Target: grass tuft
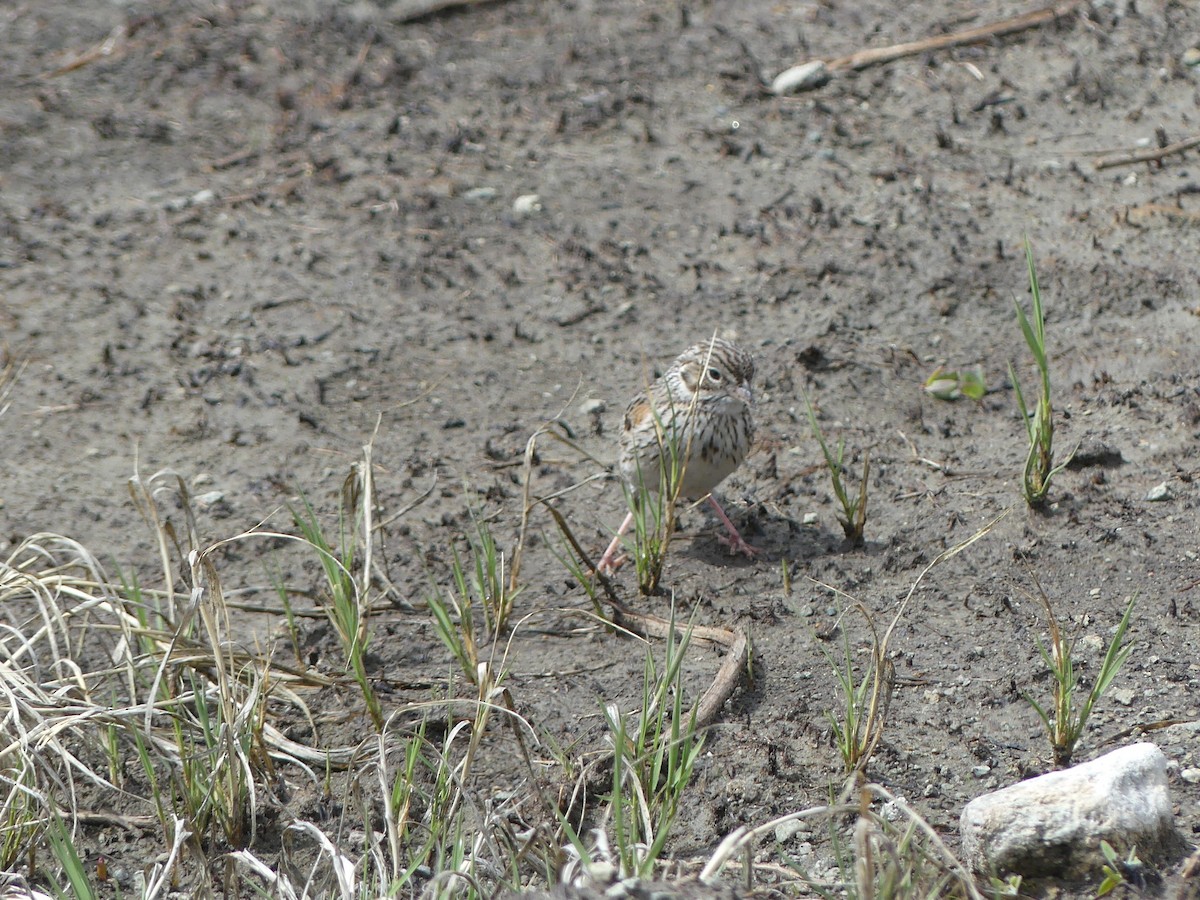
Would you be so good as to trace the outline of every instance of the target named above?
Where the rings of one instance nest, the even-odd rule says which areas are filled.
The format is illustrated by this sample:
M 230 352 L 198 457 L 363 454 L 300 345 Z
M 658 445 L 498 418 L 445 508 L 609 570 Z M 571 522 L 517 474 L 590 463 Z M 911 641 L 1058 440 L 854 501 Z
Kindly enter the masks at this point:
M 1014 299 L 1018 322 L 1026 343 L 1032 354 L 1038 371 L 1038 391 L 1034 408 L 1031 413 L 1013 366 L 1009 363 L 1009 373 L 1029 444 L 1022 475 L 1022 493 L 1029 507 L 1036 509 L 1044 505 L 1053 479 L 1069 463 L 1071 454 L 1056 466 L 1053 462 L 1054 423 L 1045 331 L 1045 319 L 1041 294 L 1031 245 L 1026 237 L 1025 252 L 1032 302 L 1031 316 L 1027 316 L 1020 304 Z
M 1062 768 L 1068 767 L 1095 704 L 1105 693 L 1132 651 L 1132 644 L 1121 646 L 1128 629 L 1136 601 L 1136 594 L 1130 598 L 1123 615 L 1115 630 L 1099 669 L 1085 697 L 1079 701 L 1082 676 L 1076 667 L 1074 656 L 1075 641 L 1064 636 L 1048 598 L 1039 583 L 1038 588 L 1040 598 L 1046 611 L 1049 648 L 1038 637 L 1037 648 L 1053 679 L 1053 698 L 1045 707 L 1028 694 L 1025 700 L 1034 708 L 1042 722 L 1051 746 L 1055 767 Z
M 886 654 L 869 612 L 859 603 L 858 608 L 870 631 L 871 641 L 866 668 L 858 675 L 848 633 L 842 627 L 841 657 L 837 659 L 822 646 L 821 651 L 834 673 L 841 707 L 827 712 L 835 743 L 843 762 L 845 773 L 865 777 L 866 768 L 882 738 L 895 677 L 893 664 Z
M 811 430 L 821 449 L 831 479 L 834 492 L 841 508 L 838 519 L 847 540 L 856 546 L 862 545 L 867 516 L 867 506 L 869 474 L 869 451 L 863 450 L 863 463 L 857 494 L 853 495 L 846 489 L 844 478 L 846 472 L 844 458 L 844 440 L 839 439 L 836 452 L 831 451 L 818 422 L 811 402 L 807 392 L 803 392 Z
M 341 642 L 348 670 L 355 679 L 376 729 L 382 728 L 384 718 L 382 709 L 366 670 L 366 657 L 371 638 L 369 627 L 370 603 L 368 597 L 371 581 L 374 532 L 373 522 L 374 488 L 371 460 L 371 445 L 366 445 L 362 462 L 354 467 L 344 484 L 338 511 L 338 527 L 336 545 L 328 538 L 313 508 L 306 497 L 301 497 L 302 507 L 290 509 L 293 521 L 303 538 L 317 553 L 325 578 L 324 609 Z
M 933 827 L 904 800 L 877 783 L 850 784 L 829 804 L 785 815 L 752 828 L 743 826 L 728 835 L 703 867 L 701 881 L 711 881 L 733 860 L 743 856 L 749 861 L 757 839 L 778 833 L 781 827 L 809 821 L 824 822 L 830 831 L 834 867 L 825 873 L 813 873 L 779 846 L 774 853 L 753 854 L 754 863 L 747 863 L 746 875 L 751 887 L 756 869 L 761 867 L 777 891 L 775 880 L 782 871 L 790 871 L 792 879 L 784 885 L 788 893 L 854 900 L 935 900 L 942 898 L 985 900 L 966 866 L 952 854 Z M 782 860 L 782 866 L 768 858 L 774 854 Z

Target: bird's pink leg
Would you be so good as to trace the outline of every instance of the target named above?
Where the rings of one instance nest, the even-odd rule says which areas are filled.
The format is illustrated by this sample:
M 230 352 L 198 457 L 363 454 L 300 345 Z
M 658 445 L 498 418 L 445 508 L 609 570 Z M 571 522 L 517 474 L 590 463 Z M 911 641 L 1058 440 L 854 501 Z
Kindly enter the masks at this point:
M 597 568 L 603 575 L 612 575 L 625 559 L 617 559 L 617 554 L 621 544 L 621 538 L 629 529 L 632 525 L 634 520 L 634 513 L 630 511 L 598 564 Z
M 718 541 L 735 553 L 740 553 L 749 558 L 753 559 L 761 550 L 749 544 L 744 540 L 715 497 L 710 494 L 708 499 L 718 517 L 725 526 L 728 532 L 728 536 L 718 535 Z

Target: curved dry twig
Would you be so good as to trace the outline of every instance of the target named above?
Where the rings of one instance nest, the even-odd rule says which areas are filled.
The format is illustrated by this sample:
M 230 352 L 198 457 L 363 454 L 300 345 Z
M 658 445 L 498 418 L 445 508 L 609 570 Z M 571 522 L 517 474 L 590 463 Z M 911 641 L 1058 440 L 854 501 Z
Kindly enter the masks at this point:
M 721 709 L 739 684 L 749 658 L 750 642 L 745 630 L 693 625 L 688 627 L 692 638 L 723 645 L 728 651 L 711 684 L 702 696 L 697 707 L 696 722 L 699 729 L 714 724 Z M 659 617 L 635 612 L 613 600 L 615 624 L 642 637 L 665 638 L 680 627 Z

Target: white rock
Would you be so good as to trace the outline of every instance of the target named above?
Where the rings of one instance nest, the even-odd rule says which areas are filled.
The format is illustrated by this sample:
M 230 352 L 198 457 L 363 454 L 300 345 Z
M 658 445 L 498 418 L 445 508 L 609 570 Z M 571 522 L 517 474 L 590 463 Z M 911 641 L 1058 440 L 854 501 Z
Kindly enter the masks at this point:
M 1055 876 L 1071 878 L 1098 871 L 1104 860 L 1098 847 L 1101 839 L 1126 850 L 1135 846 L 1143 858 L 1178 840 L 1173 828 L 1166 758 L 1155 744 L 1144 742 L 1121 748 L 1090 762 L 1038 777 L 976 798 L 966 806 L 959 821 L 963 853 L 970 865 L 979 873 L 1018 874 L 1026 877 Z
M 512 212 L 515 217 L 520 218 L 525 218 L 534 215 L 542 210 L 542 206 L 539 194 L 526 194 L 517 197 L 513 202 L 512 207 Z
M 896 800 L 889 801 L 883 804 L 880 809 L 880 814 L 883 819 L 888 822 L 896 822 L 904 820 L 906 816 L 904 809 L 904 805 L 907 801 L 902 796 Z
M 1200 767 L 1188 767 L 1180 771 L 1180 777 L 1185 781 L 1192 784 L 1200 783 Z
M 1111 691 L 1111 699 L 1120 704 L 1127 707 L 1131 706 L 1136 698 L 1136 693 L 1133 689 L 1127 688 L 1119 688 Z
M 775 828 L 775 838 L 778 843 L 784 843 L 791 838 L 798 834 L 807 833 L 807 826 L 804 822 L 792 820 L 782 823 Z
M 1080 639 L 1077 645 L 1077 651 L 1080 656 L 1100 656 L 1105 650 L 1105 645 L 1103 640 L 1098 634 L 1087 634 Z
M 584 415 L 597 415 L 603 413 L 607 408 L 607 403 L 602 399 L 592 398 L 581 403 L 579 407 L 580 412 Z
M 200 494 L 194 498 L 197 506 L 202 509 L 208 509 L 224 500 L 224 494 L 218 490 L 214 490 Z
M 1146 495 L 1146 500 L 1151 502 L 1167 500 L 1171 497 L 1171 493 L 1170 488 L 1167 482 L 1162 482 L 1149 490 Z
M 818 514 L 814 512 L 809 512 L 804 514 L 802 521 L 803 524 L 807 526 L 816 525 L 818 521 Z
M 778 74 L 773 80 L 770 88 L 773 93 L 779 95 L 813 89 L 821 86 L 829 80 L 830 75 L 824 61 L 816 60 L 791 67 Z

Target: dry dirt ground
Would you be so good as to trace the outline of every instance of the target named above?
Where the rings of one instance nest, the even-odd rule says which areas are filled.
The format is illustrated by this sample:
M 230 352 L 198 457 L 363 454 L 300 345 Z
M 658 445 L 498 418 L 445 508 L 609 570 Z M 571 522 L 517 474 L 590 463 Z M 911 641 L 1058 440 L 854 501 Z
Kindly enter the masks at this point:
M 331 517 L 342 479 L 372 435 L 381 520 L 386 522 L 372 671 L 389 710 L 427 697 L 452 669 L 423 602 L 477 510 L 511 553 L 521 515 L 521 453 L 539 425 L 560 418 L 586 450 L 610 462 L 622 407 L 647 374 L 713 331 L 734 336 L 755 353 L 761 448 L 723 488 L 728 509 L 763 555 L 755 562 L 726 558 L 706 512 L 687 512 L 659 596 L 638 599 L 630 571 L 616 579 L 631 606 L 750 630 L 755 669 L 712 728 L 672 849 L 686 871 L 734 827 L 824 802 L 841 769 L 825 712 L 838 701 L 821 634 L 854 599 L 883 625 L 933 557 L 1008 511 L 989 534 L 924 577 L 892 640 L 897 681 L 872 777 L 910 800 L 954 846 L 959 812 L 971 797 L 1050 767 L 1048 742 L 1022 694 L 1050 692 L 1034 640 L 1047 629 L 1032 574 L 1083 649 L 1105 642 L 1134 592 L 1133 654 L 1084 735 L 1081 759 L 1135 739 L 1137 728 L 1176 719 L 1194 724 L 1150 733 L 1169 757 L 1179 831 L 1191 842 L 1200 828 L 1200 787 L 1180 774 L 1200 764 L 1196 500 L 1200 419 L 1200 159 L 1195 152 L 1097 171 L 1096 156 L 1196 134 L 1200 75 L 1181 61 L 1200 41 L 1200 6 L 1181 0 L 1110 0 L 1033 31 L 838 76 L 811 94 L 771 97 L 760 81 L 792 64 L 983 24 L 1031 9 L 1019 1 L 490 2 L 409 21 L 389 2 L 35 2 L 0 8 L 0 328 L 6 353 L 27 363 L 0 428 L 0 535 L 12 543 L 41 530 L 61 532 L 152 582 L 157 570 L 151 534 L 127 499 L 128 476 L 172 468 L 210 501 L 200 512 L 201 540 L 214 542 L 260 524 L 289 527 L 281 508 L 301 491 Z M 588 601 L 550 551 L 556 529 L 538 510 L 523 562 L 508 680 L 518 710 L 545 735 L 583 755 L 601 744 L 601 703 L 638 704 L 645 648 L 587 620 Z M 1028 234 L 1040 265 L 1061 453 L 1080 444 L 1078 464 L 1057 476 L 1046 512 L 1029 513 L 1018 494 L 1024 436 L 1006 366 L 1033 380 L 1012 303 L 1029 301 L 1021 239 Z M 548 444 L 534 469 L 537 495 L 581 485 L 556 504 L 596 555 L 624 514 L 620 488 L 591 460 Z M 846 545 L 800 391 L 810 391 L 827 435 L 871 462 L 866 545 Z M 921 388 L 936 366 L 982 369 L 989 391 L 980 403 L 939 401 Z M 92 828 L 81 846 L 133 863 L 161 852 L 157 836 Z M 244 547 L 221 558 L 225 584 L 271 591 L 261 554 Z M 312 665 L 333 669 L 338 653 L 327 628 L 303 626 Z M 496 790 L 520 788 L 523 771 L 506 749 L 484 767 Z M 702 689 L 720 656 L 697 646 L 690 679 Z M 312 561 L 281 572 L 289 586 L 317 589 Z M 333 718 L 353 692 L 310 696 L 313 709 Z M 331 742 L 354 743 L 362 717 L 329 723 Z M 868 643 L 861 615 L 841 622 L 855 649 Z M 303 793 L 277 820 L 310 815 Z M 788 852 L 823 853 L 801 833 Z M 529 216 L 513 208 L 528 193 L 541 199 Z M 1180 859 L 1159 863 L 1169 888 Z

